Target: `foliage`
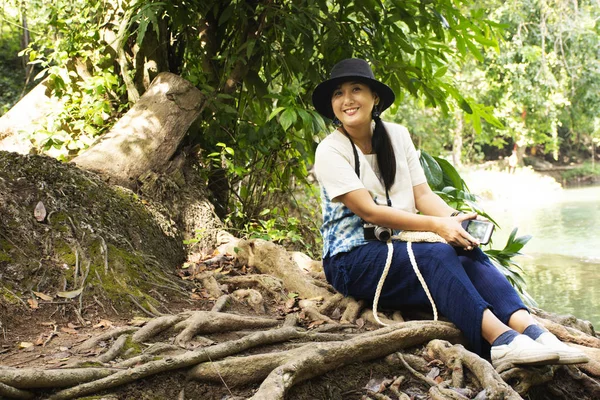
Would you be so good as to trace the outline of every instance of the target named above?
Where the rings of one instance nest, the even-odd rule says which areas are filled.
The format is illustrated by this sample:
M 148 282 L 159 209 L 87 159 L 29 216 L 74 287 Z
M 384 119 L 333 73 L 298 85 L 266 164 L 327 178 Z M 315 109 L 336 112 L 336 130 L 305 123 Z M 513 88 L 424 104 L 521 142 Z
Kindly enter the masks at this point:
M 438 157 L 433 157 L 421 150 L 420 162 L 423 167 L 429 184 L 436 193 L 448 204 L 458 210 L 467 212 L 474 211 L 486 218 L 498 226 L 494 219 L 478 205 L 476 196 L 470 193 L 466 184 L 454 167 L 447 161 Z M 518 264 L 512 258 L 521 255 L 520 251 L 527 243 L 531 239 L 530 235 L 516 237 L 517 228 L 514 228 L 509 237 L 505 246 L 502 250 L 490 249 L 483 250 L 490 258 L 495 266 L 505 275 L 508 280 L 530 305 L 535 305 L 535 300 L 526 292 L 526 284 L 523 277 L 524 272 Z
M 514 228 L 509 237 L 505 246 L 502 250 L 486 250 L 486 253 L 499 270 L 506 276 L 508 280 L 521 294 L 526 302 L 533 306 L 536 305 L 535 300 L 526 292 L 525 288 L 526 284 L 523 278 L 523 271 L 519 265 L 512 259 L 521 254 L 520 251 L 527 243 L 531 239 L 531 235 L 516 237 L 517 228 Z
M 561 177 L 566 181 L 570 181 L 574 179 L 581 178 L 596 177 L 600 177 L 600 166 L 592 164 L 592 162 L 586 162 L 580 166 L 574 168 L 569 170 L 561 171 Z
M 68 2 L 52 3 L 38 0 L 30 2 L 29 6 L 36 6 L 36 20 L 32 21 L 35 26 L 32 44 L 20 54 L 27 54 L 31 64 L 43 67 L 36 79 L 47 77 L 54 97 L 60 100 L 60 105 L 44 126 L 38 126 L 31 138 L 35 146 L 63 160 L 69 159 L 90 145 L 98 136 L 107 131 L 121 114 L 126 104 L 123 99 L 123 87 L 112 63 L 110 48 L 101 35 L 106 33 L 107 29 L 103 25 L 105 13 L 110 12 L 108 3 L 97 1 L 90 2 L 79 0 Z
M 16 9 L 5 6 L 0 9 L 0 21 L 5 22 L 0 24 L 0 116 L 7 112 L 10 108 L 18 99 L 23 91 L 25 80 L 25 71 L 22 66 L 22 59 L 16 55 L 20 49 L 20 34 L 17 23 L 18 17 Z

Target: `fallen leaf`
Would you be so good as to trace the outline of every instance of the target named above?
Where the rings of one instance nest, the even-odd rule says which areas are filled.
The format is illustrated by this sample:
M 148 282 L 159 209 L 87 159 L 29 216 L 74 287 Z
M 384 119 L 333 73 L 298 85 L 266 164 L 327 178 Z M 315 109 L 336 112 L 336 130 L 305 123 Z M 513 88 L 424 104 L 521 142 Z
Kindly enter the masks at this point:
M 18 347 L 20 348 L 18 349 L 24 349 L 29 348 L 34 346 L 34 344 L 30 342 L 20 342 Z
M 313 321 L 313 322 L 309 324 L 308 328 L 310 329 L 317 326 L 324 324 L 326 322 L 323 320 L 316 320 L 318 321 Z
M 70 322 L 67 325 L 69 328 L 76 329 L 80 328 L 80 326 L 78 326 Z
M 43 300 L 47 301 L 51 301 L 53 298 L 53 297 L 46 294 L 39 292 L 34 292 L 36 291 L 32 292 L 38 297 Z
M 108 328 L 113 326 L 113 323 L 110 321 L 105 319 L 101 319 L 97 324 L 92 327 L 97 328 Z
M 65 298 L 74 298 L 80 295 L 83 290 L 83 288 L 81 288 L 76 290 L 70 291 L 57 292 L 57 296 Z
M 340 319 L 342 315 L 341 311 L 339 307 L 336 307 L 332 313 L 331 316 L 331 318 L 335 320 L 339 320 Z
M 65 327 L 61 327 L 60 330 L 65 333 L 74 334 L 78 334 L 78 331 L 76 329 Z
M 362 318 L 358 318 L 355 322 L 358 327 L 358 328 L 362 328 L 365 324 L 365 322 Z
M 151 318 L 148 318 L 136 316 L 131 320 L 127 323 L 130 325 L 138 327 L 145 325 L 150 319 Z
M 39 201 L 36 206 L 34 210 L 34 216 L 38 222 L 42 222 L 45 220 L 47 213 L 44 204 L 40 201 Z
M 200 295 L 196 293 L 192 293 L 191 295 L 191 299 L 196 300 L 200 300 L 204 298 Z
M 31 308 L 34 309 L 38 309 L 39 307 L 38 303 L 36 299 L 28 299 L 27 301 Z
M 44 344 L 45 340 L 45 335 L 43 334 L 41 334 L 35 342 L 34 344 L 37 346 L 40 346 Z

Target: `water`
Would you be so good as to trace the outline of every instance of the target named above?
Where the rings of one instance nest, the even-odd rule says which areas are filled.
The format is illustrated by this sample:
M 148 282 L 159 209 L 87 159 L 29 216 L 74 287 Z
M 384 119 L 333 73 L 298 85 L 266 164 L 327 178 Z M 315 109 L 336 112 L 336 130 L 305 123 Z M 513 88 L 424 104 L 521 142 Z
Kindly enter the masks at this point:
M 526 273 L 527 290 L 542 309 L 561 314 L 572 314 L 579 318 L 591 321 L 596 328 L 600 327 L 600 186 L 553 191 L 545 194 L 535 193 L 521 197 L 519 201 L 500 201 L 484 203 L 485 208 L 503 228 L 494 233 L 494 248 L 503 247 L 513 227 L 519 227 L 518 235 L 532 235 L 533 237 L 523 250 L 528 256 L 516 258 Z

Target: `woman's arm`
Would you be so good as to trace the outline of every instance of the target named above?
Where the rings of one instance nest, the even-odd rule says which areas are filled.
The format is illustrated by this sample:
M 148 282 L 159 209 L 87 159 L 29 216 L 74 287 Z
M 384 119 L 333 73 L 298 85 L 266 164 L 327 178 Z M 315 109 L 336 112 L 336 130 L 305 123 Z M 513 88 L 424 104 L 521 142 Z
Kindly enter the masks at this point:
M 422 213 L 420 214 L 443 217 L 449 217 L 455 210 L 446 204 L 438 195 L 433 192 L 427 183 L 424 183 L 413 187 L 414 196 L 416 208 Z
M 429 207 L 433 210 L 439 210 L 433 215 L 420 215 L 376 204 L 367 189 L 358 189 L 342 195 L 337 198 L 347 207 L 366 222 L 395 229 L 418 231 L 430 231 L 439 234 L 451 245 L 467 248 L 478 245 L 478 241 L 465 231 L 460 224 L 463 220 L 475 218 L 476 214 L 466 214 L 453 217 L 449 216 L 454 210 L 449 207 L 436 195 L 432 193 L 445 207 L 439 204 L 434 199 L 425 199 L 425 208 Z M 448 211 L 444 215 L 441 211 Z

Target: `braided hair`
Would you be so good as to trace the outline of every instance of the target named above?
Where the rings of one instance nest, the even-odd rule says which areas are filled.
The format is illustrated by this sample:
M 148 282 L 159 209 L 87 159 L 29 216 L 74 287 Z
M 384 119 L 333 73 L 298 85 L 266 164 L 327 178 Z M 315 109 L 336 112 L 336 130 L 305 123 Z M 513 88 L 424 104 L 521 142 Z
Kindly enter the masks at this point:
M 379 168 L 380 175 L 383 181 L 386 191 L 390 190 L 395 181 L 396 171 L 396 162 L 395 155 L 391 140 L 387 131 L 380 117 L 380 112 L 375 104 L 372 113 L 372 117 L 375 123 L 372 139 L 372 149 L 375 151 Z

